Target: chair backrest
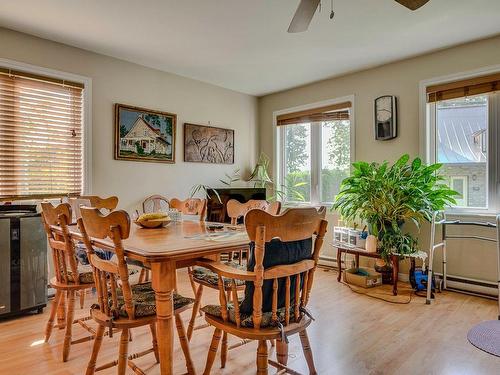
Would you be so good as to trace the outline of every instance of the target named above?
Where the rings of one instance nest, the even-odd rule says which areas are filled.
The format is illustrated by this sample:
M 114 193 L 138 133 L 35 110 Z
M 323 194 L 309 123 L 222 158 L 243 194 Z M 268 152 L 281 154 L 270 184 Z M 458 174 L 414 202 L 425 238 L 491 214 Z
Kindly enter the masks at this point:
M 278 215 L 281 208 L 281 203 L 277 201 L 271 203 L 264 200 L 250 200 L 245 203 L 241 203 L 234 199 L 232 199 L 227 202 L 226 208 L 228 216 L 231 218 L 231 224 L 236 225 L 239 218 L 244 217 L 247 212 L 253 209 L 259 209 L 267 212 L 273 215 Z
M 80 279 L 78 269 L 75 248 L 68 229 L 68 223 L 70 223 L 72 215 L 71 210 L 71 206 L 67 203 L 62 203 L 55 207 L 50 202 L 41 202 L 42 212 L 42 218 L 47 236 L 49 245 L 52 251 L 52 254 L 56 280 L 61 283 L 68 284 L 69 282 L 80 283 Z M 60 226 L 62 235 L 52 229 L 51 226 Z
M 176 209 L 185 215 L 194 215 L 199 216 L 200 221 L 204 221 L 206 217 L 207 209 L 207 199 L 191 198 L 184 200 L 180 200 L 176 198 L 172 198 L 169 203 L 171 208 Z
M 273 321 L 278 321 L 278 290 L 279 280 L 284 280 L 285 297 L 284 302 L 284 325 L 300 321 L 303 313 L 301 308 L 307 305 L 313 282 L 314 275 L 327 226 L 327 222 L 324 218 L 324 210 L 319 211 L 314 208 L 294 208 L 288 210 L 280 216 L 274 216 L 264 211 L 255 209 L 248 212 L 245 217 L 245 224 L 248 236 L 255 245 L 254 250 L 255 264 L 254 271 L 255 275 L 253 297 L 253 308 L 252 317 L 254 328 L 260 328 L 262 320 L 263 293 L 262 288 L 265 281 L 272 282 L 272 308 L 271 312 Z M 266 244 L 275 239 L 285 242 L 307 240 L 315 237 L 311 259 L 303 260 L 293 264 L 278 265 L 265 269 L 263 265 Z M 241 321 L 237 299 L 236 286 L 233 279 L 232 285 L 236 324 L 239 325 Z M 222 316 L 224 320 L 228 319 L 227 301 L 224 293 L 219 293 L 220 300 L 222 307 Z M 223 290 L 222 278 L 219 278 L 219 289 Z M 293 322 L 290 316 L 293 311 Z
M 117 293 L 118 283 L 120 279 L 124 305 L 129 319 L 135 319 L 135 312 L 132 297 L 132 292 L 129 280 L 129 274 L 127 265 L 125 258 L 122 240 L 128 238 L 130 231 L 130 220 L 129 216 L 125 211 L 119 210 L 104 215 L 96 208 L 81 207 L 81 217 L 78 221 L 78 226 L 88 253 L 88 257 L 93 270 L 95 279 L 99 306 L 100 311 L 108 317 L 117 317 L 118 313 L 119 305 Z M 95 253 L 92 245 L 91 238 L 105 239 L 109 237 L 113 241 L 114 249 L 117 259 L 117 263 L 99 258 Z
M 86 199 L 90 202 L 91 206 L 100 209 L 105 209 L 109 211 L 114 211 L 118 204 L 118 197 L 114 196 L 111 196 L 107 198 L 102 198 L 98 196 L 93 195 L 89 195 L 87 196 L 81 196 L 78 198 L 82 199 Z
M 170 206 L 169 200 L 165 197 L 160 195 L 153 195 L 148 197 L 144 200 L 142 204 L 144 213 L 149 213 L 158 212 L 162 210 L 163 209 L 168 209 Z

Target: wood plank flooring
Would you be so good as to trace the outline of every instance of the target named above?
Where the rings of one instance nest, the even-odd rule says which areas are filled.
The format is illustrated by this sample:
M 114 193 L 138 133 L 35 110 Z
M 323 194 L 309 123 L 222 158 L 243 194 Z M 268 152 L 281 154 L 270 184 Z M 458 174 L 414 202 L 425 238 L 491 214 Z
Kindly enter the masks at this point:
M 308 329 L 317 369 L 319 374 L 492 374 L 500 374 L 500 358 L 489 355 L 473 347 L 466 339 L 467 331 L 475 324 L 485 320 L 495 319 L 497 314 L 495 301 L 449 292 L 438 294 L 436 303 L 426 307 L 424 298 L 414 296 L 410 304 L 396 305 L 353 293 L 349 288 L 337 282 L 335 271 L 319 269 L 313 290 L 310 308 L 317 320 Z M 63 375 L 84 373 L 91 350 L 91 342 L 72 346 L 69 361 L 63 364 L 61 360 L 61 348 L 64 332 L 56 329 L 49 343 L 43 343 L 43 333 L 49 310 L 45 309 L 44 313 L 6 321 L 0 321 L 0 375 L 46 374 Z M 235 374 L 242 375 L 255 373 L 256 344 L 252 343 L 230 351 L 226 368 L 221 370 L 218 356 L 212 374 Z M 202 373 L 213 328 L 207 328 L 195 331 L 191 345 L 191 352 L 198 374 Z M 289 365 L 298 371 L 307 374 L 298 336 L 290 338 Z M 104 338 L 98 364 L 117 358 L 119 335 L 115 335 L 112 339 Z M 150 335 L 148 329 L 135 329 L 129 352 L 139 351 L 151 347 Z M 184 361 L 179 345 L 175 341 L 175 354 L 174 373 L 179 374 L 185 373 Z M 159 366 L 154 364 L 154 357 L 149 355 L 136 362 L 148 370 L 148 374 L 159 374 Z M 179 271 L 179 291 L 187 296 L 192 294 L 185 272 Z M 205 290 L 204 303 L 217 301 L 216 292 Z M 86 335 L 80 327 L 74 326 L 74 339 Z M 103 375 L 117 373 L 115 368 L 99 372 Z M 76 315 L 86 315 L 88 306 L 83 310 L 77 309 Z M 187 323 L 190 312 L 183 315 Z M 230 336 L 230 344 L 238 339 Z M 93 301 L 87 298 L 87 306 Z

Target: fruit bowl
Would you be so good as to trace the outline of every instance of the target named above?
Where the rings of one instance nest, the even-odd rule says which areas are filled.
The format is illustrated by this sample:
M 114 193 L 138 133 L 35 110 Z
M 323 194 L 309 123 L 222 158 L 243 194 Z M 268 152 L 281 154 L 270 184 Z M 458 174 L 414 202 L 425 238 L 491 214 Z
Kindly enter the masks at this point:
M 168 215 L 164 214 L 143 214 L 137 218 L 134 222 L 135 224 L 144 228 L 155 228 L 164 227 L 170 224 L 172 220 Z

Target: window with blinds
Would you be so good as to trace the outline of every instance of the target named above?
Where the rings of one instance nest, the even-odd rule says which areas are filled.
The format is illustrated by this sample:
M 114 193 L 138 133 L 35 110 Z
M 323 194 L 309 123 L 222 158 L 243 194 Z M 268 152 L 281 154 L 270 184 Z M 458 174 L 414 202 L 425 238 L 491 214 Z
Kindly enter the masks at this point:
M 500 87 L 500 72 L 456 81 L 427 86 L 426 93 L 429 125 L 434 146 L 430 151 L 432 161 L 443 164 L 439 172 L 445 179 L 451 188 L 457 192 L 455 210 L 467 212 L 497 212 L 500 208 L 500 197 L 497 185 L 500 165 L 496 162 L 496 156 L 498 152 L 498 140 L 496 132 L 500 125 L 500 97 L 498 91 Z
M 0 200 L 47 198 L 65 195 L 82 194 L 83 184 L 83 84 L 70 82 L 0 68 Z
M 351 101 L 346 101 L 324 106 L 314 107 L 309 109 L 281 114 L 276 117 L 276 124 L 279 130 L 278 145 L 280 152 L 278 175 L 281 194 L 286 203 L 293 204 L 307 203 L 314 204 L 330 204 L 338 193 L 340 185 L 343 179 L 349 176 L 352 150 L 351 145 L 352 128 L 351 123 Z

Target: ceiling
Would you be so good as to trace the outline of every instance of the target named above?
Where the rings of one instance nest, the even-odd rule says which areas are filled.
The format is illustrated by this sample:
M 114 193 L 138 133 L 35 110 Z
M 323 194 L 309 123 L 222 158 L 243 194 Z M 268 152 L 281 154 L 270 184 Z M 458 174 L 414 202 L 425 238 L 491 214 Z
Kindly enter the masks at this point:
M 0 0 L 0 26 L 27 33 L 217 85 L 241 92 L 258 96 L 374 66 L 500 33 L 500 0 L 432 0 L 420 10 L 412 12 L 391 0 L 334 0 L 335 14 L 333 22 L 329 19 L 330 0 L 323 0 L 323 11 L 315 15 L 307 33 L 289 34 L 286 30 L 298 4 L 297 0 L 63 0 Z

